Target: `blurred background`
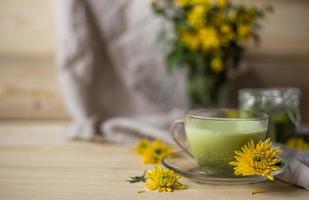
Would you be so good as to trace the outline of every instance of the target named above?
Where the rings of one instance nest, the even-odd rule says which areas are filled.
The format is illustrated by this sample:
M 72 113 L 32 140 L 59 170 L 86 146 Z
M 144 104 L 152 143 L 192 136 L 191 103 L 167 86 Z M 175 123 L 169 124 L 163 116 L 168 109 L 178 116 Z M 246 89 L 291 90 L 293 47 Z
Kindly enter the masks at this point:
M 162 18 L 151 11 L 150 0 L 0 0 L 0 199 L 47 199 L 69 199 L 82 198 L 89 199 L 89 193 L 94 198 L 104 199 L 109 195 L 117 199 L 118 188 L 123 188 L 121 195 L 134 198 L 134 194 L 140 196 L 141 189 L 140 185 L 129 187 L 126 181 L 130 176 L 139 175 L 146 169 L 132 153 L 133 149 L 122 144 L 117 146 L 111 142 L 133 143 L 141 138 L 160 139 L 168 143 L 174 143 L 168 130 L 174 120 L 183 116 L 185 111 L 189 109 L 184 81 L 183 71 L 175 71 L 169 75 L 164 64 L 164 52 L 152 44 L 157 42 L 156 28 L 160 28 Z M 245 54 L 242 62 L 246 69 L 234 82 L 228 82 L 230 97 L 226 98 L 230 105 L 237 106 L 238 90 L 244 88 L 292 87 L 300 88 L 301 92 L 300 110 L 302 119 L 300 123 L 288 114 L 295 101 L 292 96 L 292 106 L 286 104 L 278 98 L 269 98 L 273 102 L 280 100 L 282 109 L 271 117 L 269 134 L 273 141 L 284 142 L 290 147 L 300 150 L 309 150 L 309 144 L 309 100 L 309 0 L 236 0 L 244 3 L 271 4 L 275 10 L 262 20 L 261 42 L 256 46 L 251 46 Z M 292 164 L 287 177 L 293 185 L 308 187 L 305 165 L 296 159 L 291 159 Z M 283 195 L 298 197 L 297 190 L 282 183 L 276 184 L 257 185 L 263 189 L 261 193 L 279 198 Z M 158 140 L 150 145 L 151 150 L 149 155 L 157 155 L 161 158 L 150 162 L 158 162 L 171 149 Z M 221 24 L 225 23 L 235 31 L 240 31 L 239 24 L 248 22 L 227 23 L 219 20 L 215 30 L 222 35 Z M 235 193 L 246 198 L 256 190 L 251 185 L 247 189 L 243 187 Z M 247 117 L 232 111 L 226 113 L 229 118 Z M 308 162 L 308 151 L 294 156 Z M 308 141 L 299 138 L 292 138 L 301 123 L 299 133 Z M 241 133 L 247 127 L 234 123 Z M 143 143 L 149 146 L 147 141 L 141 139 L 141 149 L 145 149 Z M 213 146 L 224 140 L 217 136 Z M 230 191 L 224 185 L 221 196 Z M 213 190 L 214 195 L 218 194 L 220 188 L 216 186 Z M 170 0 L 174 2 L 188 2 L 188 0 Z M 205 190 L 201 186 L 193 185 L 198 190 Z M 148 159 L 154 157 L 144 154 L 143 157 Z M 308 196 L 299 189 L 299 195 Z M 236 138 L 231 147 L 239 143 Z M 151 199 L 156 196 L 147 192 Z M 218 4 L 227 1 L 215 0 Z M 207 38 L 198 36 L 198 41 Z M 216 42 L 223 46 L 228 46 L 224 43 Z M 244 141 L 249 136 L 239 138 Z M 157 2 L 168 2 L 165 0 L 157 0 Z M 202 28 L 209 28 L 204 23 Z M 188 190 L 190 197 L 193 190 Z M 159 149 L 153 148 L 154 143 Z M 219 12 L 227 15 L 231 13 Z M 178 133 L 184 133 L 183 129 Z
M 21 1 L 14 1 L 7 0 L 1 1 L 0 44 L 0 103 L 0 115 L 2 119 L 10 118 L 29 119 L 61 119 L 68 118 L 68 114 L 65 111 L 59 92 L 57 81 L 57 71 L 55 59 L 55 36 L 54 1 L 46 1 L 34 0 L 19 2 Z
M 64 106 L 60 91 L 57 77 L 56 54 L 56 38 L 55 5 L 54 0 L 29 0 L 25 1 L 11 0 L 1 0 L 0 5 L 0 102 L 0 119 L 53 119 L 66 120 L 70 118 Z M 292 86 L 301 88 L 302 93 L 301 104 L 302 121 L 309 122 L 309 26 L 307 22 L 309 15 L 309 0 L 274 0 L 269 2 L 273 5 L 275 12 L 266 18 L 261 36 L 262 40 L 260 46 L 249 51 L 245 59 L 250 71 L 238 84 L 238 88 L 253 87 L 275 87 Z

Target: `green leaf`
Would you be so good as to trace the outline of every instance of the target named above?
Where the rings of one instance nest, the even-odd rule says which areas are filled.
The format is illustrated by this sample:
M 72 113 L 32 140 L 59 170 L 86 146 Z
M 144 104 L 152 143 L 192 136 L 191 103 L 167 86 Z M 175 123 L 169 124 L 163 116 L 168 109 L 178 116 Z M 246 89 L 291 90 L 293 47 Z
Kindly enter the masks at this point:
M 185 60 L 186 56 L 184 51 L 185 51 L 183 47 L 179 45 L 175 44 L 172 48 L 168 55 L 166 57 L 166 61 L 167 67 L 169 71 L 173 70 L 174 67 L 181 67 L 184 63 L 185 65 Z
M 146 176 L 145 178 L 146 174 L 147 171 L 145 170 L 143 174 L 144 175 L 138 176 L 134 176 L 129 178 L 131 179 L 127 180 L 127 182 L 131 183 L 146 182 Z

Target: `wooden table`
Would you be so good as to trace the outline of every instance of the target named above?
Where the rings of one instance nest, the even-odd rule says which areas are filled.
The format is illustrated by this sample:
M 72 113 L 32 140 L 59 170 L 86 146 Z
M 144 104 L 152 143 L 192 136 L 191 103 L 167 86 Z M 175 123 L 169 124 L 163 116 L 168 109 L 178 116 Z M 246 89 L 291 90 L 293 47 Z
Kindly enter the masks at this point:
M 61 138 L 61 132 L 66 123 L 60 122 L 40 122 L 0 121 L 0 199 L 5 200 L 10 199 L 14 200 L 31 199 L 45 200 L 49 199 L 54 200 L 66 200 L 70 199 L 75 200 L 83 199 L 87 200 L 124 199 L 130 200 L 131 199 L 190 199 L 217 199 L 215 200 L 226 199 L 269 199 L 273 200 L 278 199 L 282 200 L 287 199 L 309 199 L 309 192 L 299 188 L 277 181 L 250 185 L 226 186 L 199 184 L 184 178 L 182 180 L 189 188 L 186 190 L 169 193 L 160 193 L 154 192 L 136 193 L 140 190 L 144 188 L 142 183 L 134 184 L 130 184 L 126 181 L 129 176 L 140 175 L 146 169 L 152 167 L 142 164 L 139 158 L 130 150 L 130 146 L 118 145 L 106 143 L 66 142 Z M 266 192 L 253 195 L 251 193 L 257 190 L 262 190 Z

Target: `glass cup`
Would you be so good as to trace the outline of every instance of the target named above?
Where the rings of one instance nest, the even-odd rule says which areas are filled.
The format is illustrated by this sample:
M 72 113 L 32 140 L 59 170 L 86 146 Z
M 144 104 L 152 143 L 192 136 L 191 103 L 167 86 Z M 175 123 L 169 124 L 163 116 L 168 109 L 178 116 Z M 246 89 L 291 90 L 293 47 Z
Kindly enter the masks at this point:
M 250 111 L 229 109 L 200 109 L 190 111 L 185 115 L 185 119 L 176 120 L 172 125 L 170 130 L 176 143 L 196 161 L 201 169 L 202 170 L 209 174 L 231 174 L 233 171 L 233 167 L 227 163 L 234 160 L 235 152 L 252 140 L 256 142 L 260 140 L 265 139 L 268 128 L 268 115 L 264 113 Z
M 241 89 L 239 92 L 239 105 L 240 109 L 266 112 L 270 117 L 270 124 L 269 129 L 270 137 L 273 142 L 281 142 L 283 143 L 295 134 L 297 126 L 298 128 L 301 120 L 299 107 L 300 103 L 300 90 L 297 88 L 261 88 L 259 89 Z

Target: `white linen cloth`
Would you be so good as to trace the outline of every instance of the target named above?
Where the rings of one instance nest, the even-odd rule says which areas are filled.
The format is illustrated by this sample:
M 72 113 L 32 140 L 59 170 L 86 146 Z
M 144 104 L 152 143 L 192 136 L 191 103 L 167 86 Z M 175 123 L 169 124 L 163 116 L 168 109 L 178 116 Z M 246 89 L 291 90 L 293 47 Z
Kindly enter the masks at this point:
M 288 166 L 288 170 L 286 171 L 282 174 L 276 177 L 279 179 L 288 183 L 302 187 L 309 191 L 309 151 L 297 151 L 280 146 L 280 148 L 284 151 L 281 153 L 281 157 L 287 162 Z
M 153 15 L 146 0 L 57 0 L 58 47 L 59 78 L 66 104 L 73 118 L 72 126 L 68 129 L 66 135 L 71 138 L 91 139 L 96 135 L 100 135 L 111 141 L 120 142 L 132 142 L 139 138 L 160 138 L 172 144 L 172 140 L 168 132 L 168 128 L 173 120 L 183 115 L 184 111 L 188 109 L 188 103 L 185 80 L 185 72 L 180 71 L 169 75 L 165 69 L 162 49 L 157 44 L 157 35 L 160 27 L 166 25 L 158 18 Z M 308 158 L 308 153 L 296 156 L 290 153 L 285 155 L 289 163 L 289 170 L 278 178 L 282 180 L 309 189 L 309 168 L 297 157 Z
M 119 0 L 115 1 L 109 0 L 58 0 L 57 5 L 58 45 L 58 59 L 61 88 L 68 108 L 73 118 L 72 126 L 67 130 L 67 137 L 90 139 L 97 134 L 101 134 L 100 125 L 104 120 L 117 116 L 143 116 L 154 113 L 160 115 L 171 112 L 177 108 L 185 109 L 188 105 L 186 91 L 185 72 L 180 71 L 168 74 L 164 62 L 164 53 L 159 45 L 157 36 L 161 27 L 165 25 L 161 19 L 153 15 L 148 1 L 132 0 Z M 128 136 L 122 139 L 128 140 Z

